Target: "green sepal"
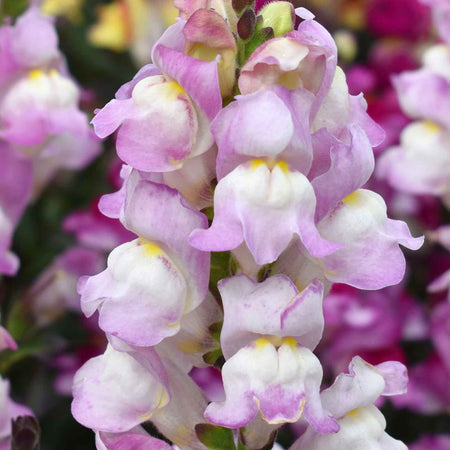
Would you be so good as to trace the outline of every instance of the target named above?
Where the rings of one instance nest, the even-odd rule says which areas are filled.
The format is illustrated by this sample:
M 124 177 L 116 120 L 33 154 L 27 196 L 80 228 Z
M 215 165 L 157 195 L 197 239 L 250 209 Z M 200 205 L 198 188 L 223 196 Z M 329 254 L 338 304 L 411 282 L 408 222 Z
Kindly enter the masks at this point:
M 241 66 L 246 62 L 251 55 L 256 49 L 267 41 L 274 37 L 274 33 L 272 28 L 262 28 L 260 29 L 256 29 L 253 35 L 245 44 L 244 53 L 243 58 L 241 58 Z
M 230 252 L 211 252 L 210 277 L 210 289 L 213 294 L 216 298 L 220 298 L 217 288 L 217 284 L 220 280 L 228 277 L 231 275 L 230 270 L 230 264 L 231 256 Z
M 214 450 L 236 450 L 236 445 L 235 447 L 233 433 L 231 429 L 210 424 L 203 423 L 195 425 L 195 431 L 198 438 L 207 448 Z
M 217 367 L 221 367 L 223 364 L 224 360 L 222 352 L 220 347 L 217 348 L 203 355 L 203 361 L 209 365 L 211 365 Z
M 218 322 L 216 322 L 209 326 L 209 331 L 211 335 L 211 336 L 216 342 L 220 343 L 220 336 L 223 324 L 222 320 Z

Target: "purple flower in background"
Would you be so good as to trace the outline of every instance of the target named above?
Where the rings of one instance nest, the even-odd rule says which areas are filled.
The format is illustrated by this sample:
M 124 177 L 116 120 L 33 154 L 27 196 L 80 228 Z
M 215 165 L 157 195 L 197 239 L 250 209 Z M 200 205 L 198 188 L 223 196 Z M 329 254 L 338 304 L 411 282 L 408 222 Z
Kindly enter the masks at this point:
M 425 37 L 428 31 L 430 24 L 430 9 L 421 0 L 373 0 L 367 10 L 367 25 L 369 30 L 376 36 L 397 36 L 412 40 L 416 40 Z

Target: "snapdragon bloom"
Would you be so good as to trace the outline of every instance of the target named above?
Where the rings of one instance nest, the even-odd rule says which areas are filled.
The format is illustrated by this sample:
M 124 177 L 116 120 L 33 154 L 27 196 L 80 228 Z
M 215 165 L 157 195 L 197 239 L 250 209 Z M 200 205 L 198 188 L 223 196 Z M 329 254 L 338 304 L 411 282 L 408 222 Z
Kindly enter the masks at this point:
M 394 439 L 385 432 L 386 421 L 381 413 L 372 403 L 381 395 L 391 396 L 403 393 L 406 389 L 407 377 L 405 377 L 406 369 L 402 364 L 395 362 L 388 362 L 375 366 L 369 365 L 359 357 L 355 357 L 349 365 L 349 374 L 339 374 L 332 386 L 321 393 L 322 401 L 338 420 L 340 428 L 336 434 L 320 435 L 309 427 L 299 440 L 290 448 L 294 450 L 321 450 L 329 449 L 344 450 L 350 448 L 361 450 L 369 448 L 383 448 L 395 450 L 407 450 L 406 444 Z
M 92 120 L 101 138 L 116 132 L 118 156 L 129 165 L 122 168 L 123 187 L 99 201 L 103 214 L 121 221 L 125 228 L 136 234 L 136 239 L 118 246 L 109 254 L 107 270 L 79 281 L 83 313 L 89 316 L 98 311 L 99 323 L 110 343 L 104 354 L 87 362 L 75 375 L 73 413 L 78 421 L 96 431 L 98 449 L 132 444 L 165 450 L 169 446 L 147 434 L 140 426 L 149 420 L 172 443 L 186 449 L 225 448 L 273 448 L 275 432 L 283 424 L 306 420 L 308 429 L 292 449 L 339 448 L 406 448 L 385 433 L 385 420 L 373 404 L 380 395 L 404 394 L 407 378 L 403 364 L 389 361 L 372 367 L 356 356 L 347 375 L 340 375 L 333 386 L 322 392 L 323 367 L 314 351 L 322 336 L 324 325 L 322 301 L 335 281 L 366 289 L 376 289 L 400 282 L 406 269 L 400 245 L 417 250 L 424 239 L 413 237 L 404 222 L 389 219 L 383 197 L 363 187 L 374 171 L 373 147 L 382 143 L 384 131 L 369 117 L 364 97 L 350 95 L 343 71 L 337 65 L 337 51 L 333 38 L 304 7 L 296 11 L 302 22 L 295 30 L 292 6 L 283 2 L 262 9 L 258 18 L 250 5 L 226 1 L 178 1 L 181 19 L 167 30 L 151 51 L 154 65 L 144 66 Z M 205 169 L 212 159 L 213 173 Z M 212 201 L 205 193 L 214 192 Z

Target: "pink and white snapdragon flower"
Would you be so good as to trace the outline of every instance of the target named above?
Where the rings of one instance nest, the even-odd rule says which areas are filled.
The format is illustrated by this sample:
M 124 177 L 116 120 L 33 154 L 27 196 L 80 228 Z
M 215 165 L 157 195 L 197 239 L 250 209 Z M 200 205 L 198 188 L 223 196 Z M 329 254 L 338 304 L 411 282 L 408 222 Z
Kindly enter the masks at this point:
M 79 422 L 95 431 L 97 449 L 128 447 L 167 449 L 170 445 L 149 435 L 142 426 L 149 420 L 168 441 L 183 449 L 230 448 L 272 448 L 278 427 L 305 419 L 309 428 L 292 449 L 334 448 L 345 449 L 358 444 L 360 448 L 404 449 L 405 445 L 386 434 L 384 417 L 373 404 L 379 396 L 403 394 L 406 388 L 406 368 L 397 361 L 371 366 L 355 356 L 348 375 L 340 375 L 333 386 L 321 392 L 323 370 L 319 358 L 313 353 L 322 336 L 324 323 L 322 301 L 335 281 L 366 289 L 376 289 L 397 283 L 404 277 L 405 261 L 399 245 L 417 250 L 424 239 L 412 237 L 406 223 L 389 219 L 382 196 L 362 188 L 374 170 L 373 146 L 381 144 L 384 131 L 368 116 L 363 96 L 350 96 L 343 71 L 337 67 L 337 49 L 331 36 L 304 7 L 296 11 L 302 22 L 295 31 L 292 5 L 279 1 L 261 10 L 259 19 L 249 4 L 224 0 L 220 2 L 178 1 L 183 18 L 165 32 L 152 51 L 153 66 L 144 66 L 92 120 L 100 137 L 117 132 L 117 151 L 124 163 L 122 189 L 101 199 L 100 210 L 109 217 L 119 219 L 137 238 L 117 247 L 110 254 L 105 272 L 79 280 L 82 309 L 88 317 L 98 311 L 99 324 L 110 341 L 105 353 L 85 363 L 74 377 L 72 413 Z M 223 391 L 215 376 L 200 377 L 200 370 L 221 369 Z M 213 158 L 213 173 L 198 169 Z M 182 182 L 167 175 L 179 172 Z M 272 16 L 282 10 L 281 18 Z

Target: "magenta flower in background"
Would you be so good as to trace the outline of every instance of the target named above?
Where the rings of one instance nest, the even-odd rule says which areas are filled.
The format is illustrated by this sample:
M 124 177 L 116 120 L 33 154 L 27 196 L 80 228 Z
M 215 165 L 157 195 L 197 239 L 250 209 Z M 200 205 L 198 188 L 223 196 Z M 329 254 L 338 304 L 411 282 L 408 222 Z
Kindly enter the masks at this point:
M 421 0 L 375 0 L 371 2 L 367 12 L 367 26 L 370 32 L 377 36 L 396 36 L 405 38 L 411 40 L 416 40 L 425 37 L 428 32 L 431 17 L 429 8 Z

